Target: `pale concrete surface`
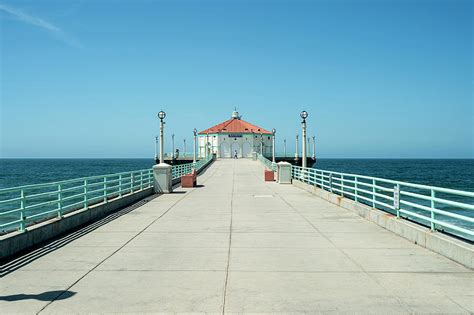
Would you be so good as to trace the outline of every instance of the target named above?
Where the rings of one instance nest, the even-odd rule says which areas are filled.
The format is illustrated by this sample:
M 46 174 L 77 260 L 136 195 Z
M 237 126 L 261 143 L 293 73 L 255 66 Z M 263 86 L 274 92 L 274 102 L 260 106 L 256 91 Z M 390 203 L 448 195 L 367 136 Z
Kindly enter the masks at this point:
M 269 313 L 474 313 L 474 273 L 461 265 L 412 243 L 350 212 L 291 185 L 263 182 L 263 168 L 259 161 L 241 160 L 218 160 L 198 180 L 203 187 L 192 189 L 178 189 L 176 193 L 163 195 L 8 274 L 0 280 L 0 313 L 100 313 L 185 312 L 232 313 L 244 312 Z

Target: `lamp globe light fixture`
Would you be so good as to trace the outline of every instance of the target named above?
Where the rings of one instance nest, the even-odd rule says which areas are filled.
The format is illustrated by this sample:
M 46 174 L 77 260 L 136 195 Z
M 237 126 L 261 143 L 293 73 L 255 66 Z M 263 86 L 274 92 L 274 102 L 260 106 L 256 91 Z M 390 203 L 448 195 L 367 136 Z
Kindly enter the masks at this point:
M 158 114 L 158 117 L 162 122 L 163 120 L 166 116 L 166 113 L 165 112 L 161 110 Z
M 308 117 L 308 112 L 304 110 L 300 113 L 300 117 L 304 120 L 303 121 Z

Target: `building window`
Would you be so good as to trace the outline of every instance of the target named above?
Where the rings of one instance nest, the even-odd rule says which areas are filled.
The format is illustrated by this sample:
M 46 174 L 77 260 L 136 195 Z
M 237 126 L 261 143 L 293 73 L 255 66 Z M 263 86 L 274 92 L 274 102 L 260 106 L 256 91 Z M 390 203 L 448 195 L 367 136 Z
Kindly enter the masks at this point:
M 268 136 L 268 140 L 270 140 L 270 136 Z

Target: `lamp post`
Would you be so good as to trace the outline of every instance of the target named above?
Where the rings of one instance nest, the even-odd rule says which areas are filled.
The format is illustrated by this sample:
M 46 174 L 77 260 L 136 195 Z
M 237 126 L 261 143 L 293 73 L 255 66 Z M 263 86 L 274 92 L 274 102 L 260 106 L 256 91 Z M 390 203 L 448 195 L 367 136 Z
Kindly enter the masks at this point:
M 310 137 L 308 137 L 307 140 L 307 156 L 309 156 L 311 147 L 310 144 Z
M 286 159 L 286 139 L 284 139 L 284 156 Z
M 197 134 L 197 130 L 195 127 L 193 131 L 194 137 L 194 143 L 193 158 L 193 162 L 195 165 L 196 161 L 196 142 Z
M 297 161 L 298 157 L 298 140 L 299 136 L 297 133 L 296 137 L 296 141 L 295 152 L 295 158 Z
M 263 135 L 260 131 L 260 153 L 262 157 L 263 155 Z
M 275 138 L 276 130 L 274 127 L 272 130 L 272 136 L 273 134 L 272 141 L 272 162 L 275 163 Z
M 159 160 L 159 164 L 164 163 L 164 121 L 163 121 L 166 116 L 166 114 L 164 111 L 160 111 L 158 114 L 158 118 L 160 119 L 160 145 Z
M 307 167 L 307 162 L 306 157 L 307 159 L 306 142 L 306 118 L 308 117 L 308 113 L 307 112 L 303 110 L 300 114 L 300 116 L 302 119 L 302 163 L 302 167 L 305 168 Z
M 172 151 L 171 155 L 173 159 L 174 155 L 174 151 L 175 153 L 174 144 L 174 136 L 176 135 L 172 134 Z
M 315 137 L 313 134 L 312 139 L 313 144 L 313 148 L 312 157 L 314 161 L 315 159 Z
M 183 159 L 186 155 L 186 139 L 183 139 L 184 144 L 183 153 Z

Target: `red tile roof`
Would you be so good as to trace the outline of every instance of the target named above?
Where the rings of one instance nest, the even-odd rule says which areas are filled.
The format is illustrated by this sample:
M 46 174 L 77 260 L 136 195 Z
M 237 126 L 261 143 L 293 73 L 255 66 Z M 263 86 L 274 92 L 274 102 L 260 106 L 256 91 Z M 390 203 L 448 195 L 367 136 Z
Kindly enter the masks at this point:
M 267 130 L 249 123 L 240 119 L 232 118 L 205 130 L 199 132 L 199 134 L 216 133 L 252 133 L 261 134 L 259 133 L 266 134 L 273 134 Z

